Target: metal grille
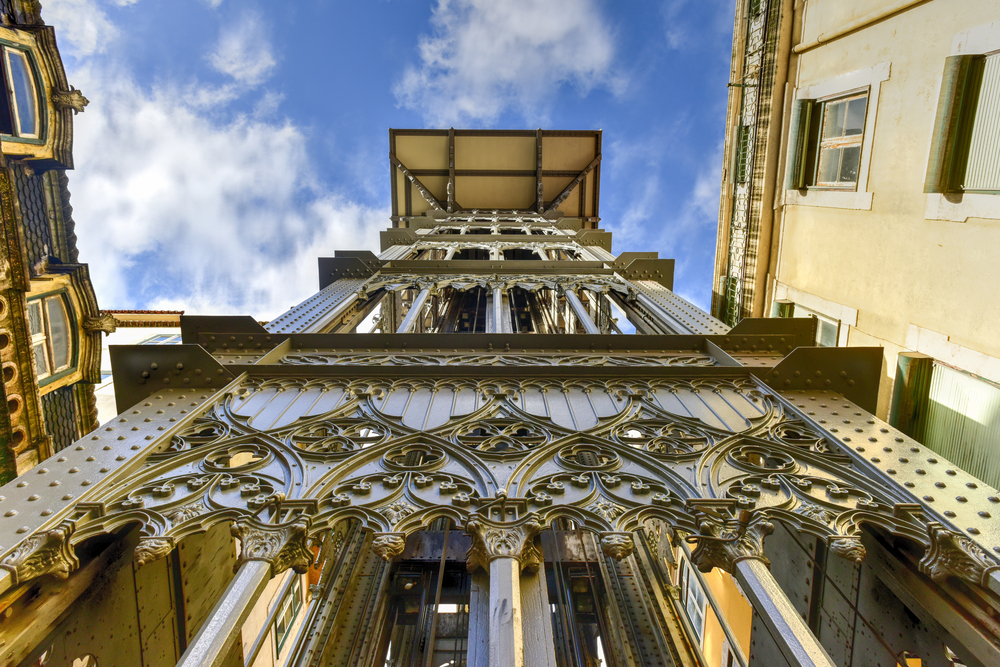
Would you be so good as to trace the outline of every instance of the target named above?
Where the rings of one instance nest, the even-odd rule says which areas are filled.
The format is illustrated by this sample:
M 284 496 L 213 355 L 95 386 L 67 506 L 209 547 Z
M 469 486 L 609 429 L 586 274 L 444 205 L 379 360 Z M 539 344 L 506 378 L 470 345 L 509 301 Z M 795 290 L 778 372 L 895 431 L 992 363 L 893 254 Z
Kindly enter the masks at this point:
M 72 387 L 62 387 L 41 397 L 46 432 L 52 439 L 54 451 L 58 451 L 64 449 L 74 442 L 77 438 L 76 409 Z
M 752 304 L 754 289 L 753 280 L 756 264 L 756 243 L 759 226 L 763 171 L 763 160 L 756 159 L 767 141 L 770 102 L 773 84 L 777 21 L 769 0 L 749 0 L 746 4 L 746 33 L 743 45 L 743 67 L 736 153 L 733 166 L 734 180 L 729 235 L 728 260 L 724 287 L 725 301 L 723 316 L 726 323 L 733 327 L 743 317 L 749 314 L 748 304 Z
M 21 165 L 14 165 L 11 169 L 14 179 L 14 185 L 21 211 L 23 236 L 30 267 L 34 267 L 50 255 L 54 254 L 51 230 L 45 202 L 43 176 L 37 175 L 29 175 Z

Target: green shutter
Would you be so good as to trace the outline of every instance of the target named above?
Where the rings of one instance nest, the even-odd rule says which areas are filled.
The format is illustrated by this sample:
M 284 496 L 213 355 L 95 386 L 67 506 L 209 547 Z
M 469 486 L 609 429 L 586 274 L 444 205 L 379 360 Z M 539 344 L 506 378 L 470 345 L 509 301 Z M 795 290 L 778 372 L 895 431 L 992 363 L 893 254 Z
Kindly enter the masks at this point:
M 969 154 L 969 141 L 981 82 L 985 55 L 959 55 L 946 58 L 924 189 L 926 193 L 960 192 Z
M 785 189 L 788 190 L 804 188 L 806 184 L 806 169 L 811 119 L 814 100 L 798 99 L 793 102 L 789 131 Z

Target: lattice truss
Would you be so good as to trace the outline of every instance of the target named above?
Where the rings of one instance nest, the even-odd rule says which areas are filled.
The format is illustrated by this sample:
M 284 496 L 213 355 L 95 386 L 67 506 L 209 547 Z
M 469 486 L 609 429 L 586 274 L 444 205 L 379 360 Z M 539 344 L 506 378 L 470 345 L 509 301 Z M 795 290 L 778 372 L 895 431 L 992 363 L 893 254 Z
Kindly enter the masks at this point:
M 73 546 L 128 525 L 142 525 L 136 558 L 141 564 L 167 555 L 181 539 L 227 521 L 244 544 L 242 558 L 271 560 L 275 574 L 290 567 L 303 572 L 312 559 L 308 540 L 323 539 L 336 524 L 352 518 L 374 534 L 373 549 L 387 561 L 403 551 L 406 537 L 444 516 L 473 535 L 469 567 L 484 563 L 487 553 L 514 549 L 525 566 L 540 557 L 530 538 L 560 516 L 598 534 L 604 554 L 620 559 L 632 553 L 634 535 L 685 537 L 694 544 L 693 561 L 705 571 L 716 565 L 730 572 L 741 557 L 763 557 L 762 542 L 776 521 L 825 541 L 836 555 L 859 561 L 866 555 L 859 536 L 865 523 L 914 542 L 926 551 L 919 568 L 937 580 L 951 575 L 981 586 L 998 566 L 973 540 L 933 520 L 901 487 L 879 483 L 857 470 L 839 443 L 797 415 L 793 407 L 753 377 L 479 380 L 470 377 L 370 379 L 244 377 L 201 408 L 201 413 L 168 441 L 74 506 L 59 525 L 28 537 L 1 563 L 19 582 L 48 573 L 64 576 L 78 565 Z

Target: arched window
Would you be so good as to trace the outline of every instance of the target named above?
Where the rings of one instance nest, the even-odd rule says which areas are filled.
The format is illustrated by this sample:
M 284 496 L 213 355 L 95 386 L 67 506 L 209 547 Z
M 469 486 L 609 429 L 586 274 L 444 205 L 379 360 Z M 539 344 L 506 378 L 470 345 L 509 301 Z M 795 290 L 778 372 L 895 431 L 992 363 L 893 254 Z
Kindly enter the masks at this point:
M 3 56 L 0 62 L 2 64 L 7 96 L 5 100 L 0 100 L 0 133 L 22 138 L 37 139 L 40 135 L 37 90 L 32 65 L 26 52 L 3 45 Z
M 72 327 L 70 321 L 68 305 L 62 295 L 55 295 L 28 301 L 28 315 L 37 379 L 42 380 L 56 375 L 71 368 L 73 361 Z

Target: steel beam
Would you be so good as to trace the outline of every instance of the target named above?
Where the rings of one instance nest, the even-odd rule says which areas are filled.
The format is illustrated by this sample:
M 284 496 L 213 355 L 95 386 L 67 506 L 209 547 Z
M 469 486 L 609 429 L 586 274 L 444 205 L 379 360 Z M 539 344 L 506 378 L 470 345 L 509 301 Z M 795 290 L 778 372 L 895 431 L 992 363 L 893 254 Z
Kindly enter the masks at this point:
M 566 299 L 577 318 L 588 334 L 600 334 L 602 333 L 590 316 L 586 308 L 585 308 L 574 290 L 570 289 L 564 291 Z
M 773 577 L 765 563 L 758 558 L 747 558 L 737 562 L 734 567 L 734 575 L 744 591 L 750 598 L 772 637 L 791 667 L 837 667 Z
M 489 593 L 489 667 L 524 667 L 522 618 L 521 614 L 520 581 L 521 564 L 517 558 L 499 557 L 492 560 L 489 565 L 490 572 Z
M 265 561 L 251 560 L 243 563 L 236 575 L 192 642 L 177 663 L 177 667 L 222 667 L 226 662 L 237 640 L 243 625 L 271 577 L 271 564 Z
M 395 333 L 409 333 L 414 327 L 422 311 L 424 304 L 430 293 L 430 288 L 423 288 L 414 299 L 406 316 Z

